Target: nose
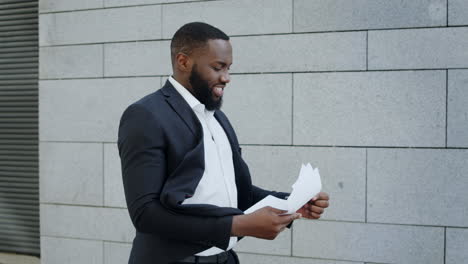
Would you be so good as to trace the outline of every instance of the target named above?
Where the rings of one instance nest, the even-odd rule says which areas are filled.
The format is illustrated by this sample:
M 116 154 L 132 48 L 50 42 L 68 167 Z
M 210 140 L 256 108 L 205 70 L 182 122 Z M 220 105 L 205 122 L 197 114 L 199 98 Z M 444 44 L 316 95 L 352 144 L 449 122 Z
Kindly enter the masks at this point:
M 225 71 L 221 76 L 221 82 L 225 83 L 229 83 L 230 81 L 230 75 L 228 71 Z

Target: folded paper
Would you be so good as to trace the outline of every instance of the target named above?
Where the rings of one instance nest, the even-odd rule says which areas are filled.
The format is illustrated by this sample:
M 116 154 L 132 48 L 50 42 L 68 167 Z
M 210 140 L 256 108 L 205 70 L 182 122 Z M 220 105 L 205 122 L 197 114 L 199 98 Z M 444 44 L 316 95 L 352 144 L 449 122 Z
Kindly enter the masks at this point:
M 318 168 L 313 168 L 309 162 L 307 165 L 302 164 L 300 172 L 298 177 L 296 181 L 292 186 L 292 191 L 287 200 L 282 199 L 269 195 L 248 209 L 243 213 L 248 214 L 267 206 L 288 211 L 284 214 L 293 214 L 298 210 L 310 200 L 319 193 L 322 187 L 320 176 Z

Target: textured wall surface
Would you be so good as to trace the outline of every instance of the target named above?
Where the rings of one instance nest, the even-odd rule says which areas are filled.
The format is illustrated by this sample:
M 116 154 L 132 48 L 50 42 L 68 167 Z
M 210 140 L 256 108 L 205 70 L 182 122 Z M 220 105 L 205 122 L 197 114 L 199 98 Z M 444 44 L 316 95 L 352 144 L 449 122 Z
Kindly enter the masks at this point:
M 286 192 L 297 176 L 301 163 L 309 162 L 320 168 L 324 190 L 331 194 L 331 206 L 320 220 L 299 220 L 274 241 L 245 238 L 237 247 L 242 263 L 340 264 L 359 263 L 466 263 L 468 236 L 468 52 L 468 0 L 233 0 L 195 1 L 173 0 L 40 0 L 40 164 L 41 242 L 42 264 L 70 263 L 112 264 L 127 263 L 131 242 L 135 232 L 126 209 L 116 143 L 119 118 L 126 106 L 139 98 L 160 88 L 171 72 L 169 50 L 170 40 L 176 29 L 187 22 L 202 21 L 215 25 L 231 36 L 234 58 L 230 83 L 226 89 L 224 109 L 236 129 L 256 185 Z

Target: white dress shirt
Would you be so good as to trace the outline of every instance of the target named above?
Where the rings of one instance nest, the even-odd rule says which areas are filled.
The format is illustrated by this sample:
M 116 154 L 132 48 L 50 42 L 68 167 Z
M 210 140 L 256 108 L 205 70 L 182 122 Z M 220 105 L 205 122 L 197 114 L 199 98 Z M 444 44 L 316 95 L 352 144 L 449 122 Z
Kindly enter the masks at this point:
M 214 111 L 206 110 L 204 105 L 199 102 L 192 94 L 171 76 L 169 80 L 174 87 L 186 101 L 195 113 L 199 120 L 203 129 L 204 151 L 205 168 L 204 173 L 197 187 L 193 196 L 184 200 L 183 204 L 211 204 L 222 207 L 230 207 L 237 208 L 237 191 L 235 179 L 231 147 L 224 130 L 214 116 Z M 208 256 L 221 253 L 223 250 L 217 247 L 213 247 L 196 254 L 198 256 Z M 237 237 L 231 237 L 229 243 L 228 250 L 234 247 L 237 242 Z

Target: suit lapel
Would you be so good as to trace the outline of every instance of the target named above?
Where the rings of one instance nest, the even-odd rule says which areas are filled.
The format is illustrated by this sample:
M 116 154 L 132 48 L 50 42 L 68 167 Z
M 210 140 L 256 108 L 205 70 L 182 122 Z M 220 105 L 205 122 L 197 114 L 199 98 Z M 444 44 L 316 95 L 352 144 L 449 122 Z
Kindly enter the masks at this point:
M 234 147 L 237 145 L 234 139 L 235 137 L 234 132 L 227 120 L 221 115 L 216 110 L 214 115 L 224 130 L 228 138 L 233 153 L 237 152 L 237 151 Z
M 200 134 L 196 132 L 201 130 L 201 126 L 195 114 L 188 104 L 184 99 L 177 91 L 169 81 L 168 79 L 165 84 L 161 89 L 163 94 L 166 96 L 166 100 L 173 109 L 179 116 L 184 122 L 195 136 Z
M 177 91 L 169 81 L 168 79 L 162 89 L 161 87 L 162 92 L 166 97 L 166 101 L 170 104 L 173 109 L 185 123 L 193 134 L 198 135 L 197 131 L 200 131 L 202 129 L 198 119 L 193 111 L 188 104 L 184 99 Z M 235 137 L 234 132 L 226 119 L 216 111 L 214 115 L 224 130 L 228 138 L 230 144 L 233 151 L 237 151 L 233 147 L 237 145 L 234 139 Z

